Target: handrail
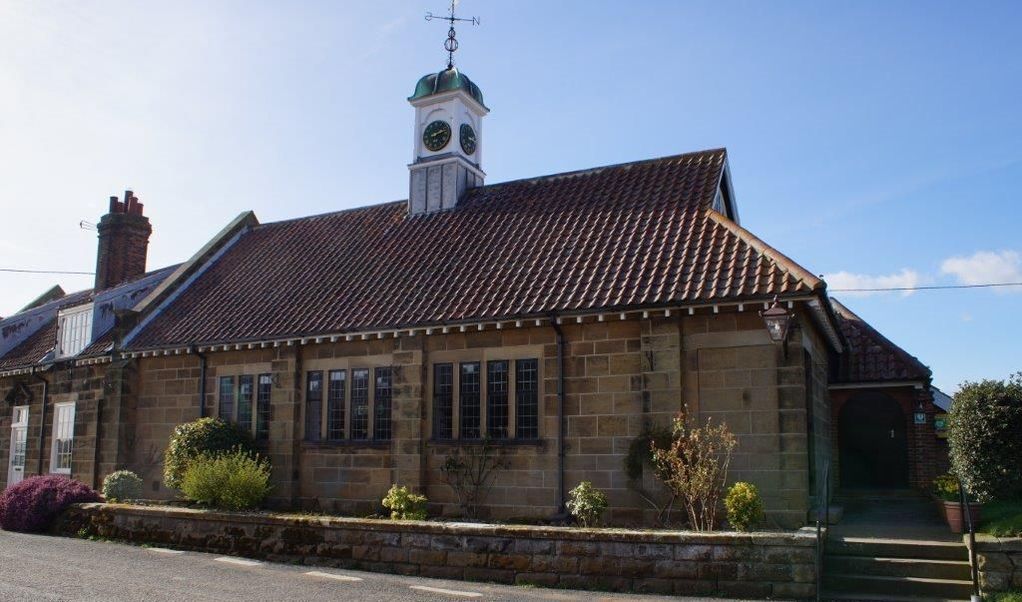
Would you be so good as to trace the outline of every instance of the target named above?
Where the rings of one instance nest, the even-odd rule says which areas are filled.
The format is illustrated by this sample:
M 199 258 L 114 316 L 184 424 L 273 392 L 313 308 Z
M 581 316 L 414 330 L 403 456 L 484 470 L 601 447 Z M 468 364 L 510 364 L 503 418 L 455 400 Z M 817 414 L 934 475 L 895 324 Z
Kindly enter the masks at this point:
M 816 539 L 817 539 L 816 562 L 816 598 L 817 602 L 821 600 L 823 581 L 823 561 L 825 544 L 825 540 L 822 534 L 823 526 L 829 522 L 829 509 L 830 501 L 829 496 L 830 492 L 829 463 L 824 465 L 824 478 L 818 493 L 817 502 Z M 822 506 L 818 503 L 822 500 Z
M 981 598 L 981 594 L 978 577 L 978 567 L 975 549 L 975 531 L 968 505 L 968 495 L 965 487 L 960 478 L 956 478 L 959 486 L 960 510 L 960 517 L 962 524 L 968 528 L 969 542 L 968 549 L 973 589 L 973 593 L 972 600 L 978 602 Z

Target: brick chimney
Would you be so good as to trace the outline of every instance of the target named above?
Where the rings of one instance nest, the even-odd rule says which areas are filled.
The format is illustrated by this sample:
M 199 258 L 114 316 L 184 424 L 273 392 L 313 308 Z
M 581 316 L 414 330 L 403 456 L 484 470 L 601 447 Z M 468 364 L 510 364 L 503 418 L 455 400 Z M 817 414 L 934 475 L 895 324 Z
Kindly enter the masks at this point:
M 103 290 L 140 277 L 146 273 L 147 249 L 152 229 L 148 218 L 143 215 L 143 206 L 130 190 L 126 190 L 123 202 L 115 196 L 110 198 L 109 212 L 102 217 L 97 227 L 99 241 L 96 272 L 95 290 Z

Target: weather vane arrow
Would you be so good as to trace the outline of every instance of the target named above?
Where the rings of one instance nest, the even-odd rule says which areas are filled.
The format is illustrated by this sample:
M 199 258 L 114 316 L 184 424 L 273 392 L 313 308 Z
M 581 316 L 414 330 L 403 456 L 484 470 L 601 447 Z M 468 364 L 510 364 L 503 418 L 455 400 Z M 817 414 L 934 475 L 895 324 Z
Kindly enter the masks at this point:
M 430 12 L 426 12 L 425 21 L 432 21 L 434 19 L 448 21 L 449 25 L 448 37 L 444 44 L 445 49 L 448 53 L 448 69 L 454 68 L 453 55 L 460 45 L 456 39 L 455 22 L 466 22 L 475 25 L 479 25 L 481 21 L 478 17 L 464 18 L 456 17 L 455 10 L 459 0 L 452 0 L 451 3 L 448 16 L 438 16 Z

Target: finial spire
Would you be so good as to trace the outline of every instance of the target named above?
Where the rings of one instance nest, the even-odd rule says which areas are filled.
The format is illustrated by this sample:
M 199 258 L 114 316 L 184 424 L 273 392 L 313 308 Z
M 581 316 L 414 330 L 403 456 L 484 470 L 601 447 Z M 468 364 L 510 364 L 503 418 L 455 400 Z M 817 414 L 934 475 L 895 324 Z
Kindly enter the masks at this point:
M 459 0 L 451 0 L 451 4 L 449 10 L 449 16 L 436 16 L 429 12 L 425 15 L 425 20 L 430 21 L 434 19 L 441 19 L 449 22 L 449 27 L 448 36 L 444 44 L 445 49 L 448 54 L 448 69 L 452 69 L 454 64 L 453 55 L 459 46 L 454 25 L 456 21 L 460 21 L 469 22 L 473 25 L 479 25 L 481 20 L 477 17 L 467 18 L 462 18 L 456 17 L 455 10 Z

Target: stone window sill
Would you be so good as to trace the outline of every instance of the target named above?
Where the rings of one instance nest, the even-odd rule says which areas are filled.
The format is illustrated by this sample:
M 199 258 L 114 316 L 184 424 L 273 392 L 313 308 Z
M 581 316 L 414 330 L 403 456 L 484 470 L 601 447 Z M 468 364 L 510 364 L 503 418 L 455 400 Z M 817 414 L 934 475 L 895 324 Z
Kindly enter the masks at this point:
M 496 448 L 507 447 L 545 447 L 546 443 L 544 439 L 540 438 L 534 438 L 532 439 L 491 439 L 487 440 L 475 439 L 429 439 L 428 445 L 436 447 L 450 446 L 467 447 L 481 447 L 486 443 Z
M 391 440 L 347 440 L 325 441 L 310 441 L 302 440 L 301 445 L 302 449 L 356 449 L 360 448 L 375 449 L 389 449 L 391 445 Z

